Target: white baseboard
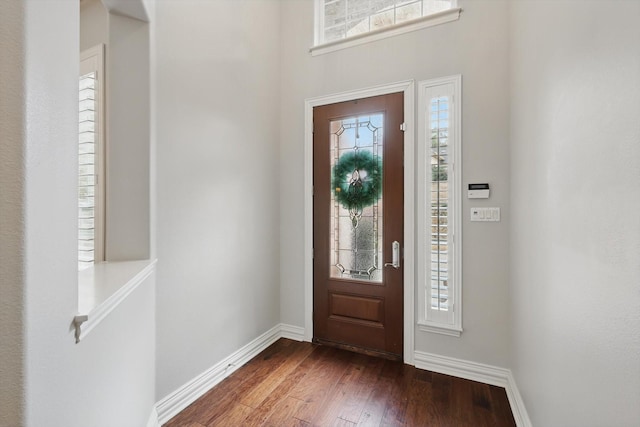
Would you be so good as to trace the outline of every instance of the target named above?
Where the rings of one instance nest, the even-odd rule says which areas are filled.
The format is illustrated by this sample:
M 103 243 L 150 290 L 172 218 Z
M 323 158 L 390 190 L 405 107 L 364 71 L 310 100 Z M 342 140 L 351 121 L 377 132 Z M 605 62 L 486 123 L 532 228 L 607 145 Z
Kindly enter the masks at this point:
M 414 354 L 415 366 L 418 368 L 440 373 L 470 380 L 506 388 L 509 370 L 479 363 L 443 356 L 417 351 Z
M 158 418 L 158 414 L 155 405 L 152 409 L 151 413 L 147 422 L 146 427 L 161 427 L 161 425 Z
M 506 389 L 507 396 L 510 403 L 514 418 L 518 427 L 533 427 L 527 412 L 522 398 L 517 387 L 516 383 L 511 371 L 509 371 Z
M 514 418 L 518 427 L 532 427 L 525 407 L 516 385 L 515 380 L 510 370 L 480 363 L 422 352 L 415 350 L 414 355 L 415 368 L 427 370 L 470 380 L 505 388 Z
M 281 337 L 286 338 L 297 341 L 305 341 L 304 337 L 305 333 L 305 328 L 286 324 L 280 324 L 281 332 Z
M 157 418 L 160 424 L 164 424 L 208 391 L 280 338 L 287 338 L 303 342 L 304 334 L 304 328 L 283 324 L 278 324 L 218 363 L 161 400 L 156 404 Z

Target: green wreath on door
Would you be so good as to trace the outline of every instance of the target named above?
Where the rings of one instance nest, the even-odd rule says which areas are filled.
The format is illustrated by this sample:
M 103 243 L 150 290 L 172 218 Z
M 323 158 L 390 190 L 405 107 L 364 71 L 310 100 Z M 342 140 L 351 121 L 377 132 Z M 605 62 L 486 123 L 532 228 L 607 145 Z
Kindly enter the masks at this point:
M 381 196 L 382 190 L 382 160 L 368 151 L 356 150 L 347 152 L 340 157 L 334 167 L 332 184 L 336 200 L 349 212 L 354 228 L 357 227 L 364 208 L 375 204 Z

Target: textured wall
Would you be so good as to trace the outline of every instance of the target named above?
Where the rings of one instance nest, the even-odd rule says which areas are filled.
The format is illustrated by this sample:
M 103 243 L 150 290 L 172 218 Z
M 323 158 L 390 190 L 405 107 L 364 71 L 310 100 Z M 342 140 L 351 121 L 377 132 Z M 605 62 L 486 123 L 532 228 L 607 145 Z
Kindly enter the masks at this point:
M 313 41 L 313 1 L 292 1 L 283 2 L 282 26 L 281 177 L 281 314 L 283 323 L 304 326 L 303 213 L 304 188 L 303 181 L 304 99 L 410 79 L 418 81 L 462 73 L 463 82 L 462 127 L 463 167 L 463 186 L 470 182 L 490 182 L 492 190 L 491 199 L 471 203 L 465 198 L 463 202 L 463 325 L 465 330 L 461 339 L 416 331 L 416 350 L 503 366 L 508 366 L 508 227 L 509 221 L 508 112 L 507 3 L 503 1 L 459 1 L 464 11 L 459 21 L 421 30 L 359 46 L 313 57 L 307 52 Z M 498 206 L 502 208 L 502 221 L 498 223 L 469 223 L 470 206 Z
M 19 2 L 1 2 L 0 7 L 0 87 L 0 292 L 0 427 L 21 425 L 24 414 L 24 403 L 22 397 L 24 390 L 24 365 L 23 361 L 24 341 L 23 331 L 24 311 L 23 283 L 24 279 L 23 263 L 24 243 L 24 205 L 23 201 L 24 183 L 24 148 L 22 144 L 24 137 L 24 42 L 23 33 L 24 5 Z
M 269 329 L 279 323 L 279 152 L 278 148 L 279 70 L 279 3 L 274 1 L 234 1 L 161 1 L 157 3 L 157 115 L 158 296 L 158 399 L 162 398 Z
M 640 36 L 640 3 L 636 1 L 553 1 L 516 1 L 511 4 L 511 59 L 512 81 L 511 168 L 512 172 L 511 285 L 513 364 L 515 377 L 534 426 L 555 427 L 637 426 L 640 419 L 640 220 Z

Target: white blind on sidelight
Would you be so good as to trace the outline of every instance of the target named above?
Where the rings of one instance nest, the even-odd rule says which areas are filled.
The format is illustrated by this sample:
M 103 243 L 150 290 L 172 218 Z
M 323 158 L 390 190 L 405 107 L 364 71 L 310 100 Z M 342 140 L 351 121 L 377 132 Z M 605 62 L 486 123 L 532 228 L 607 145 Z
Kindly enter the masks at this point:
M 419 154 L 422 160 L 419 165 L 418 202 L 421 211 L 418 219 L 419 241 L 418 252 L 420 291 L 420 327 L 424 330 L 458 336 L 462 330 L 461 301 L 461 193 L 461 86 L 461 75 L 419 82 L 420 117 L 419 122 Z
M 78 269 L 82 270 L 94 264 L 96 251 L 96 179 L 97 175 L 96 160 L 97 147 L 96 122 L 96 72 L 91 72 L 80 77 L 79 84 L 79 157 L 78 194 Z
M 428 122 L 428 130 L 430 134 L 430 166 L 431 170 L 430 189 L 430 279 L 430 306 L 432 310 L 445 311 L 450 310 L 449 265 L 449 250 L 452 245 L 449 229 L 450 218 L 449 211 L 449 192 L 448 179 L 450 174 L 449 149 L 449 126 L 451 97 L 447 95 L 433 96 L 429 101 Z

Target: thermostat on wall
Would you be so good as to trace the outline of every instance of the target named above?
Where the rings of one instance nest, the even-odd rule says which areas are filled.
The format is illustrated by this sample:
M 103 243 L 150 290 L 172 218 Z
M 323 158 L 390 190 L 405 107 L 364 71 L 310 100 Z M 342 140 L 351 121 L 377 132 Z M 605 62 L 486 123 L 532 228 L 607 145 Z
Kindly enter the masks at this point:
M 470 199 L 489 198 L 490 189 L 488 183 L 478 183 L 476 184 L 468 184 L 468 198 Z

